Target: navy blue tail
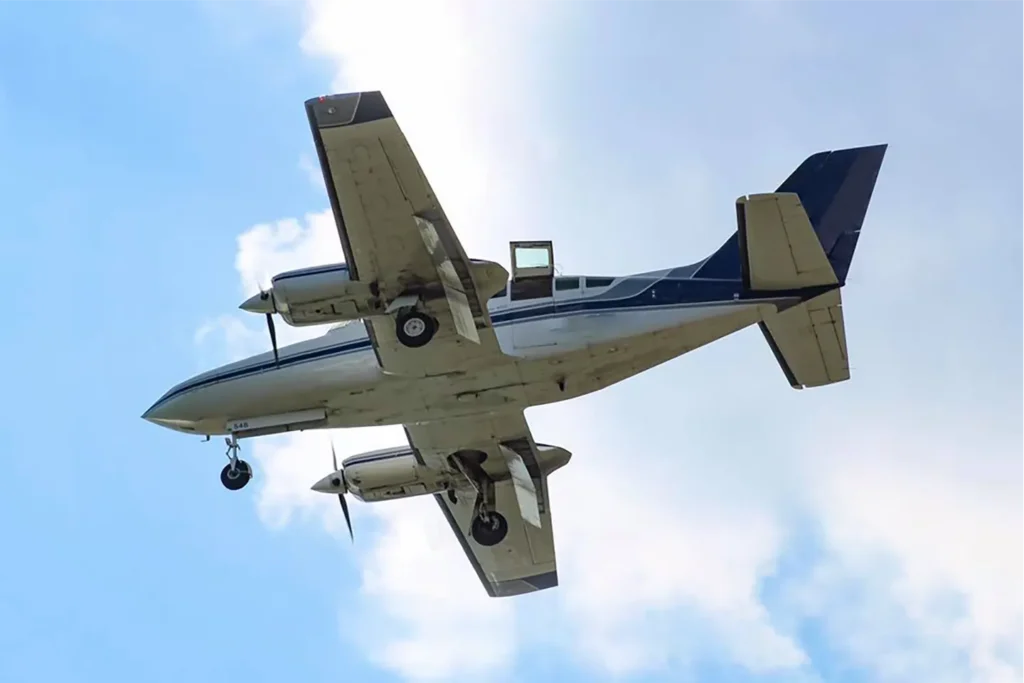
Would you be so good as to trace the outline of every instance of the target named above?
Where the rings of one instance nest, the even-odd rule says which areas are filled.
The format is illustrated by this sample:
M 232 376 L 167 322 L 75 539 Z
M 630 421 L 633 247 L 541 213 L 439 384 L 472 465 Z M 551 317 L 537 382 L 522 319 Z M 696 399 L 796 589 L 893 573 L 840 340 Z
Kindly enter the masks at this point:
M 820 152 L 809 157 L 780 185 L 776 192 L 797 194 L 841 284 L 845 284 L 862 226 L 887 146 L 881 145 Z M 694 278 L 741 279 L 742 272 L 738 233 L 734 233 L 694 274 Z

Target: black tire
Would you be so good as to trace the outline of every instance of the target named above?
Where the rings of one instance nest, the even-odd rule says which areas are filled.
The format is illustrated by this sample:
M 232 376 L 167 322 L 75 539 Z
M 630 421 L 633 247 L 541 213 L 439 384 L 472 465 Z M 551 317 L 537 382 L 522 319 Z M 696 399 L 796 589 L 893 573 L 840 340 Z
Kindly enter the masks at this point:
M 240 490 L 246 486 L 252 478 L 253 474 L 251 466 L 246 462 L 238 459 L 236 468 L 233 472 L 230 463 L 223 468 L 220 477 L 222 485 L 229 490 L 234 491 Z
M 478 516 L 473 519 L 471 526 L 471 534 L 473 538 L 479 545 L 487 547 L 493 546 L 502 542 L 506 536 L 508 531 L 508 523 L 505 517 L 497 512 L 490 512 L 487 516 L 487 521 Z
M 399 341 L 406 347 L 417 348 L 424 346 L 432 339 L 437 329 L 437 324 L 435 320 L 424 313 L 417 311 L 410 311 L 399 315 L 396 319 L 396 335 Z

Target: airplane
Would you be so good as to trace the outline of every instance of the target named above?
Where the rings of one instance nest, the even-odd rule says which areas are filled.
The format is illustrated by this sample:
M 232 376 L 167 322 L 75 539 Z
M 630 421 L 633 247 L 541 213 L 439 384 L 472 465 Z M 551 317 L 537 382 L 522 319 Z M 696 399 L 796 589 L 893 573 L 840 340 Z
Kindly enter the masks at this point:
M 796 390 L 833 384 L 850 378 L 841 296 L 887 144 L 813 153 L 773 192 L 740 197 L 735 203 L 737 228 L 714 253 L 689 265 L 625 276 L 566 276 L 555 273 L 552 241 L 511 241 L 510 272 L 497 262 L 468 257 L 381 91 L 323 95 L 304 103 L 346 262 L 282 272 L 239 308 L 266 318 L 272 350 L 195 376 L 171 388 L 141 417 L 185 434 L 225 436 L 228 460 L 220 479 L 228 490 L 241 490 L 253 477 L 252 467 L 239 457 L 241 439 L 295 431 L 403 424 L 408 443 L 350 457 L 311 488 L 337 497 L 352 535 L 346 493 L 367 503 L 432 494 L 488 595 L 503 598 L 558 586 L 548 477 L 572 458 L 567 449 L 534 441 L 523 410 L 593 393 L 754 324 L 759 327 L 787 381 Z M 277 348 L 274 316 L 293 326 L 335 324 L 318 338 Z

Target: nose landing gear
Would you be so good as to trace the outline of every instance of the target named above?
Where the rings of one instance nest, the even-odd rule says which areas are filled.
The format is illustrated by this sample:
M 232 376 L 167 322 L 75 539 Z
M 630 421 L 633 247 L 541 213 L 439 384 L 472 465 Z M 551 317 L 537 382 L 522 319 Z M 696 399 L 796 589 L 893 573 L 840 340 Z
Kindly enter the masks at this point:
M 236 491 L 245 487 L 253 477 L 252 467 L 245 461 L 237 457 L 241 447 L 233 433 L 229 438 L 224 439 L 227 445 L 227 456 L 230 462 L 222 469 L 220 477 L 222 485 L 229 490 Z

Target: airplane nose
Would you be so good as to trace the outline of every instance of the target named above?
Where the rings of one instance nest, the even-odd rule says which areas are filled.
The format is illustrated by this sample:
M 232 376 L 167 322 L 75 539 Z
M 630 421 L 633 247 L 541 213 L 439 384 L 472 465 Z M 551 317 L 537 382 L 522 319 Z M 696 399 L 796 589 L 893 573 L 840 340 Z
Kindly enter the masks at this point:
M 174 428 L 181 421 L 175 419 L 174 412 L 170 404 L 174 401 L 169 401 L 162 398 L 142 414 L 142 419 L 163 426 Z
M 248 312 L 265 314 L 275 312 L 275 308 L 273 298 L 270 292 L 261 292 L 248 299 L 240 305 L 240 309 Z
M 173 430 L 190 433 L 195 431 L 196 424 L 187 400 L 180 396 L 175 396 L 168 392 L 141 415 L 142 419 Z

